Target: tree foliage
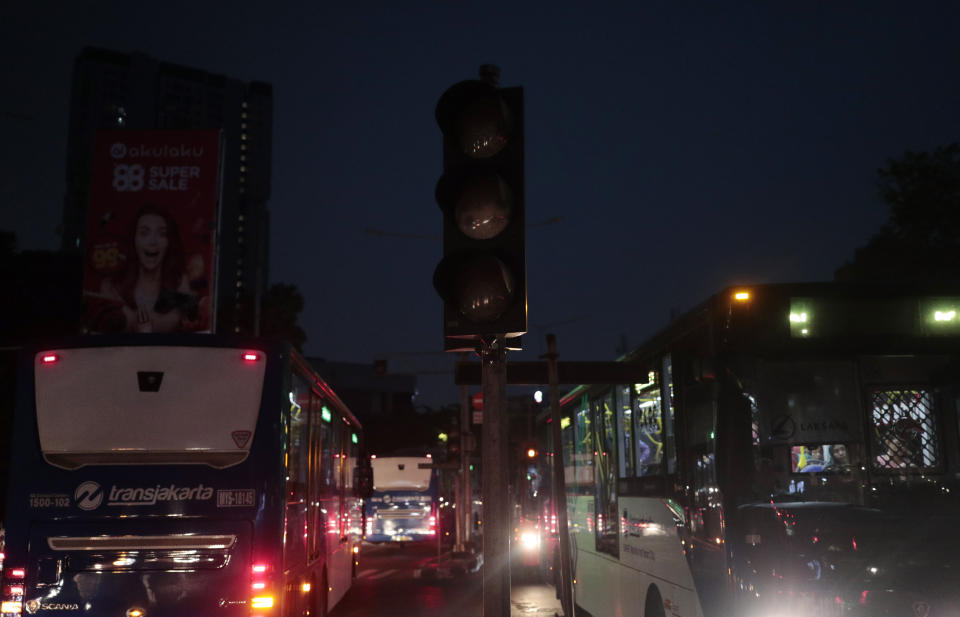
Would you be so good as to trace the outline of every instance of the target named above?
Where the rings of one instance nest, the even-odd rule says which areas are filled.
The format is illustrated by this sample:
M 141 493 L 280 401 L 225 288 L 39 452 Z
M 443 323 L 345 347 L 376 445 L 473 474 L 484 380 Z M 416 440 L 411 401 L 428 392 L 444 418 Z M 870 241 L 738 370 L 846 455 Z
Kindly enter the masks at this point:
M 856 249 L 854 259 L 838 269 L 834 278 L 843 281 L 915 281 L 960 280 L 960 145 L 955 143 L 935 149 L 932 153 L 907 151 L 901 158 L 888 160 L 886 167 L 878 170 L 878 187 L 881 198 L 890 209 L 889 221 L 864 246 Z
M 304 298 L 295 284 L 278 283 L 271 286 L 262 296 L 261 307 L 260 332 L 262 336 L 282 339 L 288 341 L 301 352 L 308 336 L 298 323 L 298 318 L 304 307 Z

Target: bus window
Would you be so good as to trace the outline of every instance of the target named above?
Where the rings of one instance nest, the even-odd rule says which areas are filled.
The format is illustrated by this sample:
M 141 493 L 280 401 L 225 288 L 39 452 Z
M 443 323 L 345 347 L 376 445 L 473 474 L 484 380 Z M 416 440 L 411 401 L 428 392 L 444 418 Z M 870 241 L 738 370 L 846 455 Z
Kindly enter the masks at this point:
M 590 491 L 594 483 L 594 450 L 592 425 L 588 399 L 585 395 L 576 409 L 573 424 L 573 454 L 572 458 L 573 478 L 566 478 L 569 486 L 582 487 L 584 491 Z
M 334 489 L 338 492 L 342 486 L 343 460 L 344 455 L 343 438 L 344 427 L 343 422 L 340 418 L 334 418 L 332 434 L 333 441 L 332 445 L 333 461 L 332 477 Z
M 620 429 L 620 445 L 618 456 L 620 477 L 630 477 L 634 475 L 633 423 L 633 412 L 631 404 L 631 392 L 629 386 L 616 386 L 616 395 L 617 423 Z
M 651 370 L 647 384 L 634 384 L 634 413 L 636 454 L 637 458 L 636 471 L 637 476 L 655 475 L 661 473 L 663 457 L 663 425 L 661 392 L 656 373 Z
M 286 477 L 287 495 L 285 542 L 287 549 L 284 554 L 285 566 L 289 568 L 305 563 L 307 547 L 303 532 L 306 514 L 302 504 L 306 501 L 309 443 L 309 415 L 311 390 L 310 383 L 298 374 L 294 373 L 291 380 L 291 391 L 289 397 L 289 413 L 287 441 L 287 473 Z
M 939 460 L 931 392 L 920 389 L 876 389 L 871 392 L 872 411 L 871 418 L 873 426 L 874 466 L 876 470 L 891 470 L 907 468 L 929 470 L 939 466 Z
M 326 418 L 321 418 L 321 458 L 320 462 L 321 470 L 321 490 L 326 494 L 332 493 L 334 485 L 333 475 L 333 432 L 330 421 Z
M 664 423 L 663 430 L 665 454 L 667 462 L 667 474 L 676 474 L 676 451 L 674 390 L 672 364 L 671 355 L 666 355 L 663 360 L 663 412 Z
M 310 386 L 301 376 L 294 374 L 292 381 L 292 388 L 290 399 L 288 432 L 287 491 L 288 503 L 302 502 L 306 497 L 305 490 L 307 479 L 307 457 L 309 449 L 308 438 L 308 422 L 310 391 Z
M 315 391 L 311 393 L 311 404 L 309 418 L 310 444 L 308 498 L 308 523 L 307 528 L 308 538 L 309 556 L 312 560 L 319 557 L 322 546 L 322 537 L 320 504 L 322 496 L 321 475 L 321 415 L 322 399 Z
M 613 392 L 609 391 L 599 399 L 595 401 L 593 407 L 594 414 L 593 423 L 595 430 L 594 440 L 596 448 L 594 452 L 596 477 L 596 534 L 597 550 L 618 556 L 618 541 L 619 517 L 617 504 L 616 483 L 616 417 Z

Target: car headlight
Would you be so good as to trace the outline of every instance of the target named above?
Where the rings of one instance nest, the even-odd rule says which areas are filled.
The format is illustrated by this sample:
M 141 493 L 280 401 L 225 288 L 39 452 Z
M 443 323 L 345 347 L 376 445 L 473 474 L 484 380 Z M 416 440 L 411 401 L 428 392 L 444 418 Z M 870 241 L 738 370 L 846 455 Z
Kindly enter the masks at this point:
M 530 550 L 537 549 L 539 546 L 539 535 L 535 532 L 523 532 L 520 537 L 521 546 L 525 549 Z

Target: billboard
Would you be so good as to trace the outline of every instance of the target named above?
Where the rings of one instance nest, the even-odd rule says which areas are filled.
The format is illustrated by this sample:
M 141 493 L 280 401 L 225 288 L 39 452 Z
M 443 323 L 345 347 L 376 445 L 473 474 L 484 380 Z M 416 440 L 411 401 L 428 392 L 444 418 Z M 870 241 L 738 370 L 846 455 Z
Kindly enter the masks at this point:
M 213 327 L 215 280 L 215 239 L 220 188 L 220 130 L 166 131 L 100 130 L 95 139 L 86 232 L 83 292 L 85 309 L 84 331 L 94 333 L 123 332 L 211 332 Z

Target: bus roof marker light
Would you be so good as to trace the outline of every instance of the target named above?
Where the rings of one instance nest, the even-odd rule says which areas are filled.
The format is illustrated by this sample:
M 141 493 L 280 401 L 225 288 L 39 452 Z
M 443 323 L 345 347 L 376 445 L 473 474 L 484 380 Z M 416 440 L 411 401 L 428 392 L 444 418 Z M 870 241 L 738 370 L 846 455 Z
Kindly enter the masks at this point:
M 260 360 L 260 354 L 254 351 L 247 351 L 242 354 L 242 359 L 246 362 L 256 362 Z
M 733 293 L 733 299 L 738 302 L 746 302 L 751 299 L 751 295 L 749 291 L 745 290 L 739 290 Z
M 45 353 L 41 355 L 41 362 L 44 364 L 53 364 L 59 361 L 60 357 L 54 353 Z
M 324 405 L 321 409 L 321 416 L 324 422 L 328 422 L 328 423 L 332 421 L 332 414 L 329 408 Z

